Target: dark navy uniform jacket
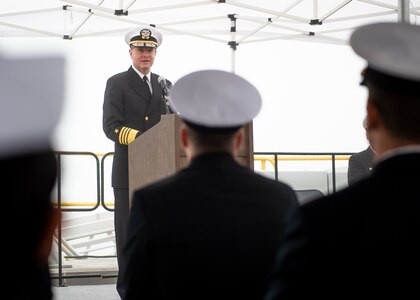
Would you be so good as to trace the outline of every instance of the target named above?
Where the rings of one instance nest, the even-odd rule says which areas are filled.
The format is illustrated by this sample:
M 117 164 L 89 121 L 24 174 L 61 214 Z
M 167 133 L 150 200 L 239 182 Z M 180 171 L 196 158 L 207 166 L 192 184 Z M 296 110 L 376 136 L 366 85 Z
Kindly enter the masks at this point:
M 275 266 L 269 290 L 265 300 L 292 299 L 357 299 L 361 297 L 372 299 L 382 299 L 390 297 L 394 299 L 420 299 L 419 277 L 415 270 L 420 269 L 420 243 L 419 239 L 420 225 L 420 191 L 418 187 L 420 180 L 420 153 L 408 153 L 394 156 L 378 163 L 370 175 L 347 188 L 338 192 L 303 205 L 291 215 Z
M 365 176 L 369 175 L 373 169 L 374 163 L 374 153 L 370 145 L 368 148 L 358 153 L 352 155 L 349 160 L 349 164 L 347 176 L 348 178 L 348 184 L 350 185 L 354 183 Z
M 242 299 L 262 299 L 266 286 L 267 279 L 283 232 L 285 216 L 291 208 L 298 205 L 294 191 L 287 185 L 256 174 L 249 169 L 239 165 L 228 153 L 201 154 L 191 162 L 189 166 L 174 175 L 136 191 L 133 195 L 133 204 L 128 229 L 127 243 L 123 257 L 125 261 L 120 271 L 120 275 L 127 291 L 126 299 L 180 299 L 187 300 Z
M 126 71 L 115 75 L 109 78 L 106 85 L 103 108 L 103 129 L 107 137 L 115 142 L 115 152 L 113 161 L 112 176 L 112 186 L 115 188 L 128 188 L 128 144 L 141 134 L 160 122 L 161 114 L 165 114 L 166 109 L 162 98 L 162 89 L 158 81 L 159 74 L 151 73 L 151 80 L 153 95 L 151 96 L 145 84 L 132 66 Z M 167 81 L 169 88 L 172 82 Z

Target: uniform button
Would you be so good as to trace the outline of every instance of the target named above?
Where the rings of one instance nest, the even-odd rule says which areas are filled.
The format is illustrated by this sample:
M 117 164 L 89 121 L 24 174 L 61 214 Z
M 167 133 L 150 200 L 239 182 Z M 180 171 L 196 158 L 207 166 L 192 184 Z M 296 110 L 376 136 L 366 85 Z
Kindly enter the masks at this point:
M 148 119 L 148 115 L 147 117 L 146 115 L 145 120 L 148 121 L 149 117 Z

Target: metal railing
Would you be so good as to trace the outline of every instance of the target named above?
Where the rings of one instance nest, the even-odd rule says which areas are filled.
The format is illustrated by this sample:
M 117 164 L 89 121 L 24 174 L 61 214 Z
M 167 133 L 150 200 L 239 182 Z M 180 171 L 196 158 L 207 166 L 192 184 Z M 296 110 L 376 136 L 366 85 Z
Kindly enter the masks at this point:
M 331 168 L 333 189 L 333 193 L 337 191 L 336 182 L 336 160 L 348 160 L 350 156 L 354 152 L 254 152 L 254 162 L 257 156 L 257 160 L 263 161 L 263 169 L 266 165 L 266 162 L 270 162 L 274 167 L 274 172 L 275 180 L 278 180 L 278 171 L 279 173 L 278 161 L 284 160 L 303 161 L 331 160 Z M 264 162 L 264 157 L 261 157 L 261 155 L 272 156 L 274 159 L 267 158 Z
M 55 204 L 60 213 L 64 211 L 70 212 L 83 211 L 88 212 L 96 210 L 100 204 L 100 188 L 99 165 L 99 160 L 98 156 L 94 153 L 90 152 L 82 152 L 60 151 L 56 151 L 55 153 L 57 161 L 57 174 L 56 191 L 57 189 L 56 197 L 57 199 Z M 97 196 L 96 202 L 92 207 L 84 208 L 63 208 L 62 203 L 62 156 L 90 156 L 94 158 L 96 163 L 96 178 L 97 182 L 96 186 Z M 64 283 L 63 280 L 66 278 L 71 278 L 76 276 L 63 275 L 62 248 L 62 225 L 60 221 L 57 226 L 57 241 L 58 253 L 57 257 L 58 261 L 58 277 L 56 278 L 52 277 L 52 279 L 58 279 L 58 285 L 63 287 Z M 82 275 L 79 275 L 78 278 L 83 277 Z
M 109 152 L 102 155 L 100 154 L 102 156 L 101 163 L 101 186 L 100 191 L 101 189 L 101 195 L 100 197 L 102 206 L 107 210 L 110 211 L 112 211 L 115 210 L 107 206 L 104 199 L 105 189 L 104 183 L 105 181 L 104 177 L 105 175 L 105 159 L 107 159 L 109 157 L 114 155 L 114 152 Z
M 113 156 L 114 152 L 110 152 L 103 154 L 96 154 L 92 152 L 88 152 L 56 151 L 58 173 L 57 178 L 56 195 L 57 199 L 54 203 L 60 212 L 91 212 L 101 207 L 108 211 L 114 211 L 111 204 L 105 203 L 105 160 Z M 62 156 L 91 156 L 95 161 L 96 168 L 95 172 L 96 176 L 96 201 L 92 202 L 62 202 Z M 317 161 L 322 160 L 331 161 L 331 170 L 332 176 L 333 192 L 336 192 L 336 161 L 341 160 L 348 160 L 352 152 L 254 152 L 254 161 L 261 161 L 261 170 L 266 170 L 267 164 L 271 164 L 274 169 L 274 179 L 278 181 L 279 166 L 278 161 Z M 59 279 L 59 285 L 63 285 L 64 278 L 83 278 L 88 277 L 85 275 L 77 275 L 75 276 L 63 275 L 63 263 L 61 258 L 62 252 L 62 247 L 61 243 L 62 239 L 62 229 L 61 224 L 58 224 L 57 232 L 58 246 L 58 277 L 53 279 Z M 89 277 L 97 277 L 97 274 Z M 99 159 L 100 155 L 103 158 Z
M 108 211 L 114 211 L 113 203 L 105 203 L 105 160 L 110 157 L 112 157 L 114 153 L 110 152 L 103 154 L 99 153 L 85 152 L 57 151 L 56 153 L 58 164 L 57 193 L 57 200 L 56 204 L 60 204 L 62 211 L 69 211 L 73 212 L 78 211 L 92 211 L 101 206 L 103 208 Z M 90 156 L 94 158 L 96 162 L 96 170 L 97 184 L 96 188 L 97 192 L 96 202 L 62 202 L 61 188 L 62 184 L 61 171 L 61 156 L 75 156 Z M 333 192 L 335 192 L 336 181 L 335 177 L 336 171 L 336 161 L 348 160 L 350 156 L 354 152 L 254 152 L 254 161 L 257 161 L 261 162 L 261 169 L 262 171 L 266 170 L 267 163 L 273 166 L 275 175 L 275 180 L 278 180 L 278 174 L 279 170 L 278 161 L 331 161 L 331 170 L 333 178 Z M 72 208 L 62 208 L 64 207 L 74 207 Z M 79 208 L 84 206 L 88 208 Z

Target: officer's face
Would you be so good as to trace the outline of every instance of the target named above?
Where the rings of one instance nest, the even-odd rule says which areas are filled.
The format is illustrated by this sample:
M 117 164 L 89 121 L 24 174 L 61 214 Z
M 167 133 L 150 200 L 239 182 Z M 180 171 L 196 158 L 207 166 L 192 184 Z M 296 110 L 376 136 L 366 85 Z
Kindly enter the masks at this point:
M 132 59 L 133 65 L 135 68 L 144 74 L 147 74 L 150 70 L 151 66 L 153 65 L 156 54 L 156 48 L 146 47 L 134 47 L 129 50 L 129 51 L 131 59 Z

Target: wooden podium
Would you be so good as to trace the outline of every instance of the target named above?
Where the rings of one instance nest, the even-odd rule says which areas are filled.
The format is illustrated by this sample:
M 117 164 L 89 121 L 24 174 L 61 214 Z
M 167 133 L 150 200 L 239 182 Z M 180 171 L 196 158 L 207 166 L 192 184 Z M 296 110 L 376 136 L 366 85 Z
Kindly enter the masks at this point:
M 177 115 L 173 114 L 161 115 L 161 121 L 144 133 L 138 138 L 128 145 L 128 151 L 129 187 L 130 203 L 131 205 L 131 196 L 134 191 L 143 186 L 168 176 L 187 165 L 188 163 L 185 153 L 182 149 L 179 132 L 179 128 L 182 121 Z M 239 163 L 253 169 L 253 146 L 252 123 L 245 125 L 245 135 L 244 142 L 236 158 Z

